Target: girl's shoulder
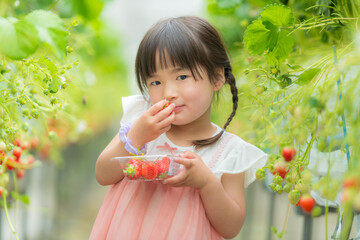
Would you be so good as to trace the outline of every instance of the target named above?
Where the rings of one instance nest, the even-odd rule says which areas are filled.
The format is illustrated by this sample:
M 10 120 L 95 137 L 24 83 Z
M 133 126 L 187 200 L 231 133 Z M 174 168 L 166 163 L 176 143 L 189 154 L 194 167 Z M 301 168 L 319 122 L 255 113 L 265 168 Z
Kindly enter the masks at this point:
M 234 174 L 245 172 L 245 187 L 255 180 L 255 175 L 256 169 L 263 167 L 267 161 L 268 155 L 260 149 L 254 145 L 244 140 L 238 136 L 234 134 L 225 131 L 216 146 L 214 146 L 216 151 L 212 153 L 211 161 L 210 159 L 208 166 L 220 179 L 223 173 Z

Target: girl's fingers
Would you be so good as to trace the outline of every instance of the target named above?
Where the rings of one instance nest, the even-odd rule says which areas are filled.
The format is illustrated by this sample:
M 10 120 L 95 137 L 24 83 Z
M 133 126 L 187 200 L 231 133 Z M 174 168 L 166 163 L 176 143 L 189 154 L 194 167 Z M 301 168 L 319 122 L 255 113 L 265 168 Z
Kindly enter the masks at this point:
M 186 151 L 181 154 L 179 156 L 183 158 L 193 159 L 197 157 L 198 157 L 198 155 L 190 151 Z
M 163 181 L 164 184 L 175 186 L 179 186 L 184 183 L 184 182 L 186 178 L 186 171 L 182 170 L 181 172 L 176 175 L 166 179 L 166 180 Z
M 174 160 L 175 162 L 180 164 L 184 166 L 186 168 L 190 168 L 192 165 L 193 164 L 191 159 L 185 158 L 181 156 L 183 155 L 179 155 L 182 157 L 178 158 L 174 158 Z
M 157 124 L 159 124 L 159 128 L 162 129 L 170 127 L 172 122 L 173 122 L 175 118 L 175 114 L 173 111 L 169 116 L 160 122 Z
M 160 122 L 167 118 L 172 114 L 174 109 L 175 109 L 175 104 L 171 103 L 170 105 L 165 108 L 162 108 L 155 116 L 156 121 L 159 122 Z
M 162 110 L 164 106 L 167 102 L 167 100 L 165 99 L 162 100 L 156 103 L 148 109 L 148 113 L 152 116 L 156 115 L 158 112 Z

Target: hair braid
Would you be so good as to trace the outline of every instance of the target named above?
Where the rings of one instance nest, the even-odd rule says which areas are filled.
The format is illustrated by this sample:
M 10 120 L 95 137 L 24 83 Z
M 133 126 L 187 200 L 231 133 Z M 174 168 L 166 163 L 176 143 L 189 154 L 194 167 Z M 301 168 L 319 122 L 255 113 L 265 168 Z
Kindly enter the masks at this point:
M 232 95 L 233 108 L 232 112 L 229 117 L 223 128 L 224 130 L 229 125 L 236 113 L 238 105 L 238 90 L 236 86 L 236 81 L 234 76 L 233 76 L 231 67 L 227 68 L 225 68 L 225 77 L 227 82 L 230 86 L 230 88 Z
M 198 149 L 204 146 L 212 144 L 216 142 L 220 139 L 226 128 L 230 123 L 235 115 L 238 105 L 238 90 L 236 86 L 236 81 L 234 76 L 233 76 L 231 67 L 225 67 L 224 72 L 226 84 L 227 83 L 230 85 L 230 89 L 232 94 L 233 108 L 232 112 L 226 122 L 221 132 L 216 135 L 212 137 L 207 139 L 197 140 L 193 141 L 193 145 L 194 145 L 196 149 Z

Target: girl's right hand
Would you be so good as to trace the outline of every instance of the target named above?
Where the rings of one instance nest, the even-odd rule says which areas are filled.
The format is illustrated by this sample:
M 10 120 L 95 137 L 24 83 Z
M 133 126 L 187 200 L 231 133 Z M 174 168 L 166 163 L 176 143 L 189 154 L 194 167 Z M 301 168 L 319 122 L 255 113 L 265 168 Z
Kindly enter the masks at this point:
M 174 120 L 175 114 L 173 111 L 176 105 L 172 103 L 164 109 L 163 108 L 167 102 L 167 100 L 163 99 L 152 106 L 144 113 L 140 117 L 139 119 L 135 121 L 128 133 L 127 136 L 132 142 L 135 148 L 141 148 L 146 143 L 151 141 L 155 139 L 163 133 L 167 132 L 171 128 L 171 124 Z

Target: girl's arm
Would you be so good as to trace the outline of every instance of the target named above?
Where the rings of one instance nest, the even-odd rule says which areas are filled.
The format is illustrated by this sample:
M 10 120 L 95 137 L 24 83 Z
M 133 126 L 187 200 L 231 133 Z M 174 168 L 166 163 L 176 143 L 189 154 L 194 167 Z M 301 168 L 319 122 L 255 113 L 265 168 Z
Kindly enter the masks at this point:
M 206 185 L 200 189 L 200 195 L 208 218 L 212 225 L 217 231 L 221 235 L 226 239 L 235 237 L 240 231 L 244 223 L 246 215 L 246 206 L 244 184 L 244 177 L 245 173 L 238 174 L 223 174 L 221 181 L 213 174 Z
M 99 156 L 96 162 L 95 169 L 95 175 L 98 182 L 102 185 L 109 185 L 117 182 L 121 180 L 124 176 L 121 168 L 119 162 L 109 160 L 114 157 L 126 156 L 130 154 L 124 149 L 124 143 L 120 141 L 117 133 L 115 136 L 105 148 Z
M 174 119 L 175 115 L 173 112 L 175 105 L 171 103 L 167 108 L 163 109 L 163 107 L 167 102 L 166 100 L 162 100 L 152 106 L 142 115 L 134 123 L 126 136 L 132 141 L 134 148 L 141 148 L 146 143 L 153 140 L 163 133 L 169 130 Z M 122 180 L 124 176 L 120 164 L 116 161 L 112 161 L 111 158 L 116 157 L 127 156 L 131 155 L 125 150 L 125 144 L 119 139 L 118 135 L 116 135 L 105 148 L 99 156 L 95 166 L 95 175 L 98 182 L 102 185 L 110 185 L 118 182 Z
M 194 153 L 187 151 L 181 156 L 185 158 L 175 160 L 186 168 L 177 175 L 166 180 L 164 183 L 174 186 L 189 186 L 198 188 L 208 218 L 211 224 L 218 233 L 225 238 L 233 238 L 238 234 L 242 227 L 245 220 L 246 212 L 246 206 L 244 184 L 245 173 L 233 174 L 222 174 L 221 182 L 204 163 L 199 156 Z

